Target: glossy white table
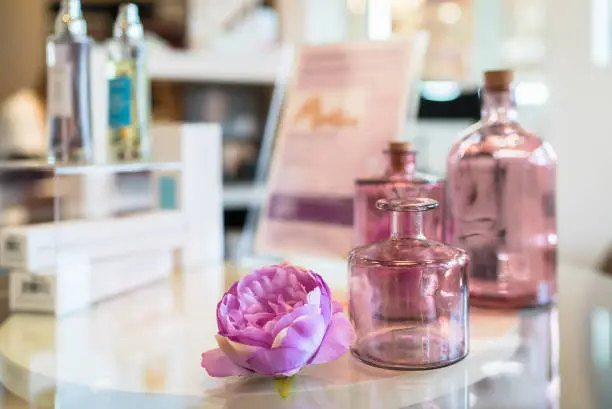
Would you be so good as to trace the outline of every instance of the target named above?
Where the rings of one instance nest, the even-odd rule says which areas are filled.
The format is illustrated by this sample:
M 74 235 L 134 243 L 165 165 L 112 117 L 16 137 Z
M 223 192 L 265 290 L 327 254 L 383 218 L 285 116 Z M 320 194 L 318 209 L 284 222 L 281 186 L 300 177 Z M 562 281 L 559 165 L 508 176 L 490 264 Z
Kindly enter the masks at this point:
M 92 309 L 59 318 L 42 315 L 12 315 L 0 328 L 0 355 L 2 359 L 2 382 L 7 389 L 27 401 L 42 407 L 83 408 L 332 408 L 435 408 L 440 409 L 487 408 L 557 408 L 560 400 L 562 408 L 612 408 L 612 280 L 598 273 L 566 267 L 560 269 L 559 315 L 556 308 L 509 313 L 471 310 L 471 353 L 467 359 L 451 367 L 426 372 L 395 372 L 376 369 L 359 363 L 348 354 L 336 362 L 309 367 L 300 373 L 291 396 L 286 401 L 278 397 L 270 381 L 262 378 L 211 379 L 199 366 L 201 352 L 216 346 L 213 336 L 216 331 L 215 308 L 224 288 L 239 276 L 234 269 L 212 266 L 197 273 L 183 274 L 132 294 L 108 301 Z M 333 286 L 342 282 L 345 271 L 324 271 Z M 559 337 L 558 316 L 561 320 L 561 372 L 564 383 L 559 394 Z M 335 298 L 343 298 L 343 290 L 334 291 Z

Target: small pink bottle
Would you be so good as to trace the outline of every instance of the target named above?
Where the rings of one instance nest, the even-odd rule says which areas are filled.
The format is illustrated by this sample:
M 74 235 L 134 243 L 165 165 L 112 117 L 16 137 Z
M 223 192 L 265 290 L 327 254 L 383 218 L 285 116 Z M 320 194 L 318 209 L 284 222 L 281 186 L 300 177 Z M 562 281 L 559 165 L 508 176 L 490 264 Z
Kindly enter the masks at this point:
M 467 277 L 468 257 L 466 252 L 426 238 L 424 234 L 423 213 L 438 208 L 436 200 L 425 198 L 403 200 L 379 200 L 376 205 L 378 209 L 390 214 L 390 238 L 356 248 L 349 253 L 349 306 L 351 319 L 357 336 L 351 350 L 357 358 L 370 365 L 392 369 L 430 369 L 449 365 L 464 358 L 468 352 L 468 287 Z
M 512 86 L 512 71 L 486 71 L 482 99 L 482 121 L 467 130 L 465 135 L 455 143 L 448 157 L 447 180 L 448 241 L 451 245 L 466 249 L 470 256 L 470 302 L 474 305 L 498 308 L 520 308 L 551 304 L 556 292 L 556 247 L 557 241 L 555 207 L 556 157 L 551 145 L 522 128 L 516 120 L 517 115 Z
M 386 152 L 389 157 L 388 165 L 384 174 L 377 178 L 356 180 L 354 223 L 356 245 L 362 245 L 389 238 L 390 232 L 389 214 L 376 209 L 376 201 L 383 198 L 390 199 L 431 198 L 440 203 L 440 207 L 426 215 L 424 231 L 427 236 L 439 241 L 444 241 L 444 213 L 442 207 L 444 202 L 445 188 L 443 180 L 416 172 L 415 158 L 417 153 L 411 149 L 411 144 L 407 142 L 391 142 Z

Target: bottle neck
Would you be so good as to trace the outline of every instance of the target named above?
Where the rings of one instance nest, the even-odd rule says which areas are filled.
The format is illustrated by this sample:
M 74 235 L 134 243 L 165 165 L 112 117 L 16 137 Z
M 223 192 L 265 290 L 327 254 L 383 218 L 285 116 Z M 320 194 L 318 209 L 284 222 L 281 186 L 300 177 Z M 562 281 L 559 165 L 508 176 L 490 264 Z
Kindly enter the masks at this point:
M 423 233 L 423 211 L 400 212 L 394 211 L 391 216 L 391 239 L 409 238 L 422 240 L 426 239 Z
M 414 175 L 416 168 L 416 151 L 410 151 L 396 152 L 392 151 L 388 152 L 389 156 L 389 163 L 386 171 L 384 176 L 391 177 L 389 176 L 401 175 L 407 177 L 411 177 Z
M 64 0 L 55 22 L 55 35 L 65 34 L 69 34 L 75 37 L 85 37 L 87 34 L 87 26 L 82 13 L 81 0 Z
M 64 0 L 62 4 L 62 8 L 64 13 L 66 14 L 70 14 L 72 16 L 82 16 L 82 11 L 81 0 Z
M 144 31 L 141 23 L 137 6 L 133 4 L 127 4 L 129 5 L 124 5 L 120 8 L 120 12 L 113 29 L 113 35 L 116 40 L 127 40 L 136 41 L 144 39 Z
M 506 90 L 488 90 L 483 88 L 481 92 L 482 96 L 482 100 L 481 117 L 483 122 L 511 122 L 516 120 L 517 114 L 514 92 L 512 89 Z

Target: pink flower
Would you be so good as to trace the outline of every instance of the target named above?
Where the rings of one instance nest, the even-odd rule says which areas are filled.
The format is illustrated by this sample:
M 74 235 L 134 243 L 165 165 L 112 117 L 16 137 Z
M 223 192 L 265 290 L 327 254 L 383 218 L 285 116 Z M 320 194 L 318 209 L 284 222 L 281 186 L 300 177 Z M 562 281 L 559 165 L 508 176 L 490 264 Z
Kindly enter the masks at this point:
M 258 269 L 236 282 L 224 296 L 217 306 L 218 333 L 216 337 L 219 348 L 202 354 L 202 366 L 210 376 L 219 377 L 256 374 L 272 377 L 292 376 L 306 365 L 325 363 L 338 359 L 346 352 L 355 335 L 352 327 L 339 304 L 332 301 L 329 287 L 318 274 L 303 268 L 284 263 Z

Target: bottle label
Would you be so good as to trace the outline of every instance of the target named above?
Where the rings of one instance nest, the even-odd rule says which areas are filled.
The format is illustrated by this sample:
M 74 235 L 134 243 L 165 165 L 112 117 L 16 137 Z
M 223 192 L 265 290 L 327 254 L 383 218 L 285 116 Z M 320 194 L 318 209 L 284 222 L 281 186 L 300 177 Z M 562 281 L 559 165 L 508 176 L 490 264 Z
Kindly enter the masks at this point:
M 48 111 L 50 116 L 55 117 L 69 118 L 73 117 L 73 89 L 71 81 L 72 77 L 72 65 L 68 63 L 62 63 L 48 68 Z
M 131 80 L 129 77 L 122 76 L 109 80 L 109 126 L 113 128 L 118 128 L 130 126 L 132 114 L 131 109 L 131 91 L 132 87 Z

